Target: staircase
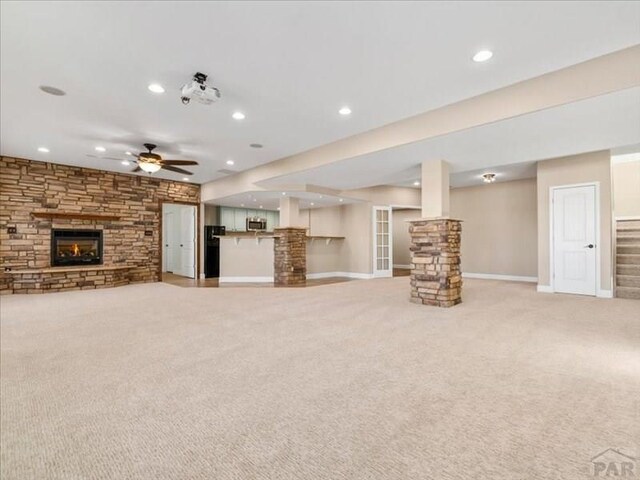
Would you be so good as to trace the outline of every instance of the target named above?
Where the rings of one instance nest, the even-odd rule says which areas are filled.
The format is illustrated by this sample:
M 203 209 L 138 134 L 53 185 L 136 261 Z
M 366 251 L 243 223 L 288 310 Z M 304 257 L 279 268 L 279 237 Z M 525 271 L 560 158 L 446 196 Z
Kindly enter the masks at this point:
M 636 299 L 640 300 L 640 219 L 634 220 L 618 220 L 616 227 L 616 296 L 619 298 Z

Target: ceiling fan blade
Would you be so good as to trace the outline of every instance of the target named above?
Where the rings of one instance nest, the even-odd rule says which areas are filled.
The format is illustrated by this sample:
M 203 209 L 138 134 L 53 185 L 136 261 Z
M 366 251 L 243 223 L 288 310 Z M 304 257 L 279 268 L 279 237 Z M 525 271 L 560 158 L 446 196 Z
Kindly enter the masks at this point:
M 174 172 L 179 173 L 186 175 L 192 175 L 193 173 L 183 169 L 175 167 L 169 166 L 167 166 L 163 164 L 162 167 L 162 169 Z
M 162 160 L 162 164 L 165 165 L 198 165 L 198 162 L 189 160 Z
M 139 167 L 141 166 L 135 166 L 137 167 L 133 170 L 131 171 L 134 173 L 136 173 L 141 171 L 143 170 Z

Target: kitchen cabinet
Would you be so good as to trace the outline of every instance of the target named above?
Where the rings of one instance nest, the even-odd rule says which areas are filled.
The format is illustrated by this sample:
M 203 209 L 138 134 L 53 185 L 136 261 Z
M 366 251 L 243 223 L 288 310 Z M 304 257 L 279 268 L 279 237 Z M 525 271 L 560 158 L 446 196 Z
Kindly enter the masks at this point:
M 220 212 L 220 224 L 226 227 L 227 231 L 234 231 L 235 227 L 234 210 L 230 208 L 221 207 Z
M 247 209 L 234 209 L 234 231 L 246 231 L 246 225 Z
M 225 226 L 228 232 L 242 232 L 246 231 L 246 218 L 253 217 L 263 218 L 267 220 L 267 231 L 273 231 L 273 229 L 279 225 L 279 212 L 261 209 L 261 210 L 241 208 L 225 207 L 220 207 L 220 225 Z

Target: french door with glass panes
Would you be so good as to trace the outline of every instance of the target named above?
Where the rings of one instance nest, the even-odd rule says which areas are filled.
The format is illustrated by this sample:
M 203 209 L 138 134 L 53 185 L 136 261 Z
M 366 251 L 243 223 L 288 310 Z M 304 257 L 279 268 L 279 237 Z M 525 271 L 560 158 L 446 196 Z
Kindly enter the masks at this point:
M 391 222 L 392 216 L 390 207 L 373 206 L 373 273 L 374 277 L 392 277 L 393 272 L 392 245 L 392 227 Z

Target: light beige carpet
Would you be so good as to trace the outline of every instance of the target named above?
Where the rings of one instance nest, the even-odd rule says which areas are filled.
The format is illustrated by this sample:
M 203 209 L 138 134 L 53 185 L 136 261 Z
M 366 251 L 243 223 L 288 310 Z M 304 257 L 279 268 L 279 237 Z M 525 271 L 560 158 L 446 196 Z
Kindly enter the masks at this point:
M 462 305 L 447 310 L 409 304 L 407 278 L 352 282 L 304 289 L 186 289 L 160 283 L 101 290 L 1 298 L 1 479 L 377 479 L 592 479 L 590 458 L 611 446 L 629 454 L 640 454 L 640 301 L 610 300 L 535 293 L 531 284 L 467 280 Z

